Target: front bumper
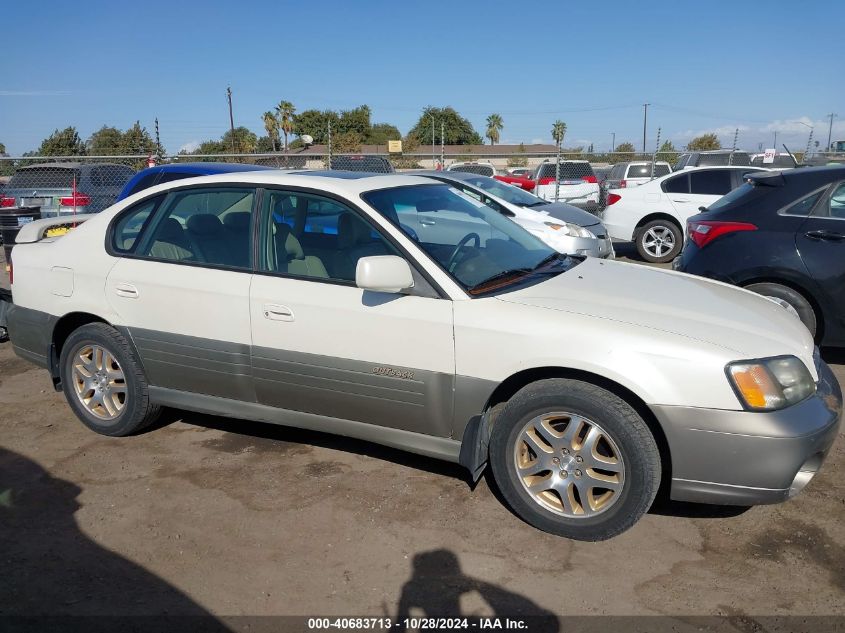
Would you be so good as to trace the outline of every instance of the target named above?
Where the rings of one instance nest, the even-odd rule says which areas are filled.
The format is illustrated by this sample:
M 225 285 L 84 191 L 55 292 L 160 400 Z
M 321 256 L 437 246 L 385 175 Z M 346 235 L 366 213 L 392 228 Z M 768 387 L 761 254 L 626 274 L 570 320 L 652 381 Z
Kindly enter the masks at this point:
M 816 395 L 784 410 L 768 413 L 720 410 L 670 406 L 651 406 L 666 436 L 672 461 L 671 498 L 676 500 L 727 505 L 752 505 L 782 502 L 800 492 L 818 471 L 839 431 L 842 408 L 842 394 L 839 384 L 826 364 L 818 361 L 819 380 Z
M 612 259 L 616 257 L 611 238 L 597 238 L 566 236 L 556 236 L 554 240 L 546 243 L 550 246 L 562 254 L 587 256 L 601 258 Z

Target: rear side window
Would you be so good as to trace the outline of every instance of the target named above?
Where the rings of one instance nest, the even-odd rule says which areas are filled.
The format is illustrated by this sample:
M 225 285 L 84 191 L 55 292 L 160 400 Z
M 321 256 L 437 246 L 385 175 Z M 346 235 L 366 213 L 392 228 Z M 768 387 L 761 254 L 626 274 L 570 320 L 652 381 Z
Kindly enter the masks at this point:
M 144 201 L 131 208 L 120 216 L 114 227 L 112 238 L 112 248 L 119 253 L 132 253 L 139 242 L 141 234 L 147 225 L 162 196 L 158 196 Z
M 138 192 L 146 189 L 156 184 L 156 180 L 159 174 L 157 173 L 152 173 L 145 176 L 135 183 L 131 189 L 127 192 L 126 197 L 134 194 Z
M 845 183 L 839 183 L 834 189 L 827 201 L 827 215 L 832 218 L 845 219 Z
M 683 174 L 678 176 L 668 179 L 662 183 L 662 188 L 665 193 L 689 193 L 689 174 Z
M 621 180 L 626 168 L 626 164 L 618 164 L 613 167 L 607 179 L 614 180 Z
M 650 164 L 638 165 L 631 165 L 628 170 L 627 178 L 652 178 L 652 165 Z M 654 169 L 654 177 L 658 177 L 666 175 L 670 173 L 668 165 L 655 164 Z
M 154 223 L 136 250 L 137 254 L 155 259 L 187 263 L 194 263 L 248 270 L 251 266 L 251 230 L 255 190 L 251 188 L 198 188 L 171 192 L 163 201 Z
M 560 180 L 579 180 L 585 177 L 595 177 L 592 167 L 588 162 L 561 161 L 560 166 Z M 555 178 L 556 168 L 555 163 L 546 163 L 540 166 L 540 172 L 537 178 Z
M 12 177 L 7 187 L 8 189 L 23 188 L 42 189 L 71 188 L 75 181 L 78 185 L 80 178 L 79 169 L 51 167 L 32 167 L 18 170 Z
M 96 166 L 91 169 L 89 175 L 92 184 L 96 187 L 108 188 L 123 187 L 131 178 L 135 173 L 130 167 L 119 165 L 105 165 L 101 166 Z
M 824 190 L 820 190 L 802 198 L 796 202 L 793 203 L 781 212 L 787 215 L 804 216 L 808 216 L 817 203 Z
M 690 187 L 691 193 L 701 195 L 724 195 L 731 191 L 732 187 L 731 180 L 731 170 L 703 170 L 690 173 Z

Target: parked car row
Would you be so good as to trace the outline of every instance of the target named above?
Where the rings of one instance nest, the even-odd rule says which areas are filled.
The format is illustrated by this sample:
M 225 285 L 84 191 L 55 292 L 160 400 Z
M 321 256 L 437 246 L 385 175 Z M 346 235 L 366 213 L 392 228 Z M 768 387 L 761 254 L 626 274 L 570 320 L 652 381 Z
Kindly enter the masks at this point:
M 634 525 L 649 508 L 662 485 L 673 500 L 744 505 L 785 501 L 799 493 L 818 472 L 840 428 L 842 392 L 803 324 L 779 302 L 702 277 L 604 259 L 562 254 L 512 220 L 524 206 L 505 198 L 520 190 L 490 179 L 449 173 L 416 175 L 264 170 L 176 180 L 142 189 L 97 214 L 78 216 L 79 226 L 62 237 L 43 239 L 60 217 L 24 225 L 13 253 L 12 300 L 7 326 L 16 353 L 45 368 L 79 420 L 96 433 L 124 437 L 152 424 L 165 406 L 341 434 L 461 464 L 476 481 L 488 466 L 505 502 L 525 521 L 550 533 L 583 540 L 609 539 Z M 810 207 L 826 201 L 828 213 L 840 213 L 839 193 L 826 187 Z M 774 181 L 761 180 L 745 195 L 766 196 Z M 735 231 L 700 247 L 701 251 L 749 232 Z M 800 200 L 823 186 L 809 182 Z M 682 172 L 687 189 L 696 170 Z M 547 217 L 569 210 L 555 205 Z

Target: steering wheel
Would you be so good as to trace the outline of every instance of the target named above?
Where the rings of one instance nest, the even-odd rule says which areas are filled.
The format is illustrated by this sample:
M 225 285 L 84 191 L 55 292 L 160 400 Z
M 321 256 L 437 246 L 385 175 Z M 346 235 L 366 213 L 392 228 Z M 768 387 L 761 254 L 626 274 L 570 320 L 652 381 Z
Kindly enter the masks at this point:
M 449 272 L 451 272 L 457 262 L 457 257 L 463 247 L 467 245 L 469 241 L 474 240 L 476 248 L 480 248 L 480 237 L 477 233 L 473 232 L 467 234 L 459 241 L 448 260 L 446 267 Z

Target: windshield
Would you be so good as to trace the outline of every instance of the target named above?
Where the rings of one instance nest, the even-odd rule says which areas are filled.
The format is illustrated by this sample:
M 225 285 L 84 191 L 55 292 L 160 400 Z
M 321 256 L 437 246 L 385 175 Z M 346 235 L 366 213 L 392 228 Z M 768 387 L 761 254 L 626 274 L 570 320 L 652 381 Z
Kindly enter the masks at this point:
M 547 274 L 559 274 L 575 264 L 575 260 L 562 256 L 518 225 L 484 204 L 448 185 L 416 185 L 372 191 L 361 195 L 365 201 L 419 244 L 426 253 L 472 294 L 483 294 Z
M 530 206 L 540 204 L 547 204 L 546 201 L 521 189 L 494 178 L 482 177 L 480 176 L 476 178 L 466 178 L 462 181 L 483 190 L 512 204 L 523 206 Z

